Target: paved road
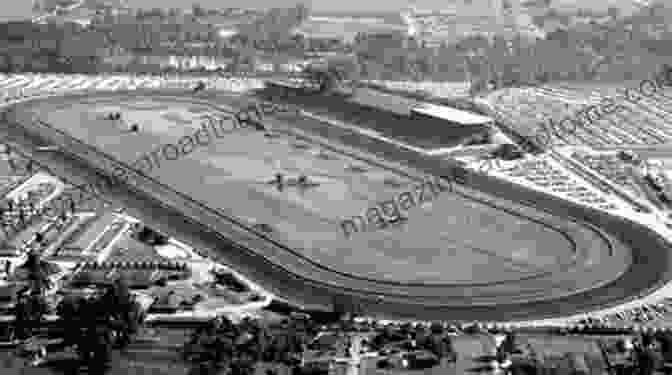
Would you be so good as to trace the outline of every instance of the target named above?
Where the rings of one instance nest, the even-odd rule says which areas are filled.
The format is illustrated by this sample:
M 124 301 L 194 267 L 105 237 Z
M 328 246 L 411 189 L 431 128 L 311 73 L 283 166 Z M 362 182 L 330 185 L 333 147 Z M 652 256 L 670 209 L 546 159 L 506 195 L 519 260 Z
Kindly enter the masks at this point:
M 384 301 L 380 302 L 376 297 L 380 290 L 364 287 L 350 290 L 328 285 L 331 280 L 318 273 L 313 280 L 303 279 L 290 273 L 283 267 L 287 264 L 272 264 L 266 258 L 246 249 L 231 243 L 217 233 L 204 231 L 201 225 L 183 219 L 177 211 L 168 208 L 151 198 L 124 188 L 109 194 L 129 208 L 132 214 L 164 231 L 174 233 L 201 249 L 232 265 L 277 294 L 302 303 L 327 306 L 333 301 L 333 296 L 345 294 L 362 304 L 365 312 L 384 317 L 408 317 L 424 319 L 451 320 L 506 320 L 536 318 L 569 314 L 623 301 L 661 281 L 670 267 L 665 252 L 641 244 L 648 252 L 633 250 L 633 264 L 623 276 L 612 282 L 597 289 L 550 301 L 508 304 L 504 302 L 495 308 L 458 305 L 447 305 L 440 290 L 429 288 L 418 288 L 411 292 L 401 293 L 402 285 L 398 293 L 388 292 Z M 423 160 L 368 140 L 366 145 L 362 144 L 361 137 L 340 133 L 332 128 L 328 130 L 312 122 L 299 121 L 297 126 L 327 135 L 340 141 L 371 150 L 392 160 L 400 160 L 418 167 L 423 167 Z M 96 180 L 86 163 L 59 155 L 43 159 L 68 177 L 74 175 Z M 22 143 L 29 152 L 35 147 L 34 140 L 27 137 L 17 137 L 17 141 Z M 194 211 L 192 207 L 180 206 L 180 212 Z M 285 257 L 289 261 L 304 267 L 298 260 Z M 230 236 L 241 238 L 239 232 Z

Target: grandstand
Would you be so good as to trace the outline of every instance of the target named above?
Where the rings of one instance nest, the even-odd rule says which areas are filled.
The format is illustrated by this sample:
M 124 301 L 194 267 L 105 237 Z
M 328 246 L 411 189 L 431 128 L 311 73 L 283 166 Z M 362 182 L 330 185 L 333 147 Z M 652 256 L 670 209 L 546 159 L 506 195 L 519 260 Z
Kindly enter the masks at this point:
M 490 138 L 494 132 L 494 121 L 492 118 L 475 114 L 454 108 L 427 103 L 424 103 L 411 109 L 410 114 L 410 119 L 416 122 L 417 125 L 423 128 L 427 128 L 430 133 L 432 129 L 439 129 L 445 127 L 451 127 L 455 128 L 464 127 L 473 127 L 483 132 L 477 132 L 481 137 L 471 137 L 470 142 L 479 139 L 482 143 L 486 143 Z
M 425 103 L 415 99 L 383 93 L 375 90 L 361 88 L 349 95 L 334 93 L 327 95 L 316 95 L 297 81 L 267 81 L 264 89 L 256 92 L 261 98 L 292 104 L 317 115 L 374 130 L 381 135 L 418 148 L 429 149 L 447 148 L 479 140 L 487 140 L 493 131 L 492 119 L 457 109 Z M 278 95 L 279 90 L 282 94 Z
M 416 118 L 420 120 L 425 120 L 438 119 L 442 121 L 446 121 L 453 125 L 472 126 L 493 124 L 493 119 L 488 117 L 477 115 L 464 111 L 444 106 L 440 106 L 427 103 L 411 109 L 412 118 Z

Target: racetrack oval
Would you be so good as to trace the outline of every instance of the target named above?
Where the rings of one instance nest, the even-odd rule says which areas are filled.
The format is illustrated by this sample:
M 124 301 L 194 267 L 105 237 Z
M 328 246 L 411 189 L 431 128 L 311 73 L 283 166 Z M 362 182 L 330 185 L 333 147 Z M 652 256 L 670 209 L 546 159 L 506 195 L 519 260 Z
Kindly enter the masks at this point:
M 576 242 L 597 243 L 601 241 L 600 249 L 625 257 L 617 260 L 623 267 L 622 273 L 606 260 L 590 267 L 582 266 L 553 270 L 549 278 L 526 282 L 519 279 L 511 282 L 507 289 L 458 285 L 433 285 L 403 282 L 394 283 L 383 280 L 365 280 L 344 270 L 332 269 L 312 260 L 276 241 L 240 228 L 235 231 L 226 228 L 222 221 L 234 222 L 231 217 L 216 223 L 211 221 L 208 226 L 224 233 L 238 241 L 253 244 L 254 249 L 245 251 L 252 257 L 243 262 L 244 256 L 238 256 L 239 267 L 252 277 L 279 294 L 307 304 L 325 305 L 334 295 L 347 294 L 354 300 L 361 302 L 367 311 L 382 313 L 386 315 L 434 319 L 472 319 L 501 320 L 527 315 L 537 317 L 556 315 L 561 311 L 572 312 L 628 299 L 634 292 L 641 292 L 667 279 L 669 267 L 666 251 L 667 243 L 659 242 L 654 264 L 649 263 L 645 272 L 642 261 L 650 261 L 651 253 L 643 257 L 636 251 L 632 252 L 632 263 L 628 266 L 631 247 L 624 238 L 618 239 L 610 231 L 594 227 L 579 220 L 567 220 L 549 212 L 506 202 L 507 209 L 524 213 L 528 217 L 543 216 L 546 223 L 557 228 L 559 224 L 566 235 L 568 226 L 580 229 L 570 237 Z M 597 266 L 604 274 L 586 284 L 581 283 L 581 275 L 598 275 Z M 486 197 L 483 201 L 492 200 L 491 205 L 501 206 L 504 201 Z M 482 194 L 464 190 L 462 194 L 471 195 L 470 200 Z M 194 219 L 201 222 L 208 215 L 204 214 Z M 111 150 L 104 150 L 114 157 L 119 157 Z M 379 294 L 384 296 L 382 303 L 378 298 Z M 593 245 L 586 250 L 595 250 Z M 311 289 L 315 293 L 305 293 Z M 262 255 L 263 259 L 253 255 Z M 630 287 L 623 289 L 626 283 Z

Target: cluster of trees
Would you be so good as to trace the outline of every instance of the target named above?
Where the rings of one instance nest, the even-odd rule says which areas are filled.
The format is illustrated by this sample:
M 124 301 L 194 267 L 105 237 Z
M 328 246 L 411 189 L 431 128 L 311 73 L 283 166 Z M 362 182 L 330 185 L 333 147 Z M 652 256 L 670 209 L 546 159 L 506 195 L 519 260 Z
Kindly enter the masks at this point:
M 260 51 L 270 52 L 275 65 L 279 64 L 280 52 L 297 54 L 304 50 L 304 38 L 294 33 L 295 29 L 310 17 L 310 9 L 303 4 L 299 4 L 294 7 L 286 9 L 276 8 L 270 10 L 252 22 L 239 26 L 239 33 L 232 38 L 231 44 L 238 52 L 234 65 L 240 62 L 254 60 Z
M 363 75 L 370 79 L 388 79 L 471 80 L 475 93 L 492 86 L 497 87 L 541 83 L 554 80 L 606 80 L 643 79 L 669 54 L 672 29 L 665 20 L 672 16 L 670 8 L 657 3 L 627 18 L 619 18 L 618 11 L 613 9 L 608 12 L 612 20 L 602 24 L 595 22 L 584 25 L 571 25 L 572 16 L 552 12 L 536 21 L 542 26 L 547 19 L 556 19 L 566 26 L 550 33 L 543 39 L 525 39 L 519 37 L 507 42 L 502 38 L 491 39 L 476 35 L 464 38 L 457 42 L 429 48 L 410 39 L 405 46 L 393 45 L 390 41 L 372 40 L 362 37 L 356 39 L 354 49 L 358 53 Z M 376 48 L 376 43 L 381 44 L 380 48 Z
M 314 48 L 336 48 L 343 52 L 354 51 L 356 74 L 368 79 L 407 79 L 445 81 L 471 80 L 474 93 L 488 88 L 531 83 L 536 84 L 554 80 L 631 79 L 641 78 L 637 74 L 648 74 L 658 62 L 669 54 L 672 29 L 665 21 L 672 15 L 669 9 L 660 4 L 647 7 L 630 17 L 620 19 L 617 10 L 610 10 L 611 21 L 604 24 L 571 25 L 571 17 L 551 12 L 536 21 L 542 24 L 550 19 L 557 19 L 567 27 L 551 33 L 543 40 L 515 39 L 509 42 L 499 38 L 490 39 L 477 36 L 466 37 L 458 42 L 432 47 L 400 35 L 385 39 L 360 34 L 351 46 L 308 38 L 294 32 L 310 15 L 310 9 L 302 4 L 286 9 L 272 9 L 238 25 L 239 34 L 226 41 L 218 37 L 216 27 L 198 20 L 218 14 L 194 4 L 191 15 L 183 15 L 177 10 L 156 9 L 123 16 L 107 13 L 90 27 L 43 25 L 24 25 L 5 32 L 0 24 L 0 71 L 41 70 L 90 73 L 112 69 L 102 61 L 109 55 L 139 54 L 162 55 L 197 55 L 224 56 L 232 58 L 232 72 L 253 67 L 259 55 L 267 53 L 277 67 L 284 55 L 299 56 Z M 132 64 L 126 68 L 140 68 Z
M 216 14 L 195 4 L 192 15 L 186 15 L 176 10 L 165 11 L 158 9 L 132 14 L 113 15 L 108 9 L 102 17 L 95 19 L 91 26 L 68 38 L 76 41 L 66 41 L 59 37 L 54 37 L 61 43 L 77 47 L 77 53 L 70 53 L 62 46 L 55 55 L 63 58 L 53 58 L 46 63 L 52 70 L 69 72 L 70 67 L 73 71 L 91 73 L 118 70 L 119 66 L 132 71 L 140 71 L 156 72 L 157 67 L 139 64 L 135 58 L 143 55 L 154 56 L 219 56 L 233 59 L 233 72 L 246 67 L 248 71 L 254 67 L 257 56 L 261 53 L 268 52 L 275 58 L 281 50 L 299 54 L 303 51 L 305 41 L 302 36 L 293 34 L 293 30 L 309 17 L 309 9 L 300 3 L 295 7 L 287 9 L 272 9 L 238 25 L 239 34 L 230 39 L 220 38 L 216 25 L 206 22 L 200 22 L 202 17 Z M 33 65 L 19 67 L 17 70 L 34 70 Z M 77 39 L 91 39 L 93 34 L 97 38 L 94 43 Z M 62 67 L 56 66 L 55 61 L 65 62 Z M 113 63 L 108 64 L 104 62 L 108 56 Z M 81 54 L 88 55 L 86 59 L 77 58 Z M 122 63 L 125 57 L 129 63 Z
M 183 358 L 194 365 L 194 371 L 198 374 L 215 374 L 219 372 L 244 375 L 253 374 L 255 366 L 258 362 L 275 363 L 282 364 L 296 369 L 300 363 L 300 358 L 311 338 L 318 332 L 318 326 L 310 321 L 293 319 L 277 327 L 272 327 L 255 320 L 245 318 L 238 324 L 234 324 L 224 316 L 212 321 L 209 325 L 196 331 L 185 344 L 182 351 Z
M 100 295 L 89 297 L 69 295 L 65 297 L 55 309 L 59 317 L 57 329 L 63 339 L 63 347 L 75 346 L 82 362 L 90 368 L 100 370 L 109 363 L 113 346 L 126 347 L 142 325 L 145 315 L 139 303 L 133 299 L 125 280 L 119 278 Z M 26 288 L 20 290 L 14 310 L 15 319 L 14 328 L 15 339 L 24 340 L 39 333 L 45 315 L 54 311 L 47 301 L 45 291 L 51 287 L 50 275 L 54 266 L 42 260 L 38 252 L 31 252 L 26 261 L 19 269 L 24 269 L 28 283 Z
M 52 270 L 50 270 L 50 264 L 41 260 L 37 252 L 31 252 L 24 264 L 16 268 L 25 272 L 23 276 L 24 280 L 28 284 L 24 288 L 17 292 L 17 296 L 14 313 L 16 318 L 15 322 L 14 331 L 15 337 L 19 339 L 24 339 L 31 336 L 40 325 L 43 316 L 49 312 L 50 308 L 44 297 L 45 291 L 51 287 L 52 283 L 49 277 Z
M 26 71 L 49 72 L 80 72 L 84 73 L 93 72 L 95 67 L 107 53 L 109 44 L 104 34 L 75 24 L 58 25 L 54 24 L 34 24 L 28 21 L 0 23 L 0 71 L 7 72 L 22 72 Z
M 182 352 L 184 359 L 193 363 L 193 374 L 252 374 L 259 363 L 282 364 L 298 373 L 302 353 L 311 350 L 325 350 L 322 346 L 313 344 L 313 340 L 321 330 L 311 318 L 295 317 L 284 321 L 279 325 L 269 325 L 247 318 L 237 325 L 225 318 L 219 318 L 195 332 L 184 346 Z M 385 352 L 393 348 L 412 351 L 425 350 L 440 359 L 456 362 L 457 354 L 452 339 L 451 332 L 438 323 L 428 327 L 406 323 L 398 327 L 356 324 L 351 320 L 342 320 L 340 324 L 332 325 L 332 331 L 343 340 L 345 332 L 367 331 L 372 330 L 376 333 L 371 339 L 362 342 L 363 346 L 372 350 Z M 538 360 L 532 348 L 520 342 L 515 333 L 506 333 L 504 342 L 499 346 L 496 354 L 474 358 L 475 362 L 486 363 L 511 361 L 508 374 L 540 374 L 548 368 L 543 360 Z M 644 335 L 633 351 L 634 367 L 628 370 L 633 373 L 653 374 L 655 369 L 661 368 L 662 362 L 672 360 L 672 333 L 662 333 L 654 335 Z M 566 353 L 572 371 L 590 371 L 589 364 L 573 353 Z M 468 334 L 476 334 L 481 332 L 477 327 L 464 330 Z M 660 353 L 650 345 L 655 340 L 661 343 Z M 337 345 L 331 349 L 344 348 L 336 343 L 326 345 Z M 345 345 L 346 353 L 349 346 L 346 339 Z
M 310 12 L 309 8 L 303 4 L 299 4 L 292 8 L 275 8 L 271 9 L 262 16 L 250 23 L 246 24 L 240 25 L 240 32 L 239 36 L 245 41 L 255 44 L 255 43 L 261 47 L 276 48 L 281 44 L 285 43 L 291 40 L 293 35 L 293 30 L 309 18 Z
M 669 51 L 669 34 L 656 34 L 646 29 L 671 29 L 663 19 L 669 19 L 671 9 L 658 5 L 652 5 L 629 17 L 619 18 L 618 10 L 612 9 L 608 12 L 611 20 L 605 23 L 592 22 L 584 25 L 570 25 L 570 17 L 562 22 L 566 26 L 550 33 L 542 40 L 527 42 L 516 40 L 509 44 L 495 41 L 486 47 L 482 41 L 479 47 L 471 50 L 469 73 L 477 79 L 473 81 L 482 86 L 491 81 L 496 82 L 496 87 L 560 80 L 595 80 L 618 81 L 633 79 L 644 79 L 662 63 Z
M 229 8 L 221 10 L 219 9 L 206 9 L 197 3 L 193 3 L 191 9 L 191 15 L 198 18 L 204 18 L 210 16 L 215 16 L 219 15 L 224 16 L 233 16 L 235 11 L 237 15 L 254 14 L 254 11 L 240 10 L 233 8 Z M 184 13 L 181 9 L 175 8 L 166 9 L 158 8 L 154 8 L 150 9 L 136 9 L 134 16 L 138 19 L 158 18 L 162 20 L 178 17 L 183 15 Z
M 305 77 L 320 86 L 319 91 L 324 93 L 329 92 L 335 89 L 343 89 L 343 83 L 348 82 L 350 87 L 351 93 L 356 90 L 360 83 L 361 75 L 360 65 L 356 57 L 337 57 L 330 58 L 321 63 L 312 64 L 306 67 L 303 73 Z
M 36 201 L 32 199 L 27 199 L 16 205 L 12 199 L 0 199 L 0 231 L 3 235 L 0 239 L 0 244 L 13 235 L 21 232 L 30 226 L 36 223 L 45 212 L 44 207 L 41 211 L 37 209 Z M 73 214 L 76 208 L 74 202 L 71 201 L 68 207 L 64 207 L 59 211 L 55 215 L 58 220 L 56 225 L 63 225 L 67 220 L 68 216 Z M 34 242 L 40 247 L 44 244 L 42 242 L 42 236 L 39 232 L 35 235 L 40 238 Z
M 144 319 L 145 315 L 138 302 L 134 301 L 126 283 L 123 279 L 119 279 L 100 296 L 87 298 L 79 296 L 71 296 L 63 300 L 57 310 L 60 319 L 59 321 L 63 333 L 65 346 L 76 345 L 82 361 L 91 365 L 101 365 L 109 362 L 112 348 L 114 344 L 122 348 L 127 346 L 138 331 Z
M 414 340 L 416 350 L 426 350 L 438 357 L 439 359 L 446 358 L 453 361 L 456 360 L 456 353 L 450 337 L 441 324 L 434 324 L 427 328 L 418 325 L 414 327 L 409 323 L 401 326 L 398 330 L 390 327 L 386 327 L 370 341 L 370 345 L 372 349 L 377 350 L 383 349 L 387 345 L 406 340 Z
M 204 17 L 217 14 L 217 12 L 206 10 L 195 3 L 191 15 L 185 15 L 176 10 L 164 11 L 159 9 L 128 15 L 113 16 L 110 12 L 93 24 L 94 28 L 108 34 L 111 41 L 128 50 L 147 52 L 153 54 L 164 54 L 168 48 L 173 54 L 194 54 L 189 43 L 199 43 L 206 44 L 212 48 L 202 55 L 223 55 L 220 50 L 229 48 L 234 45 L 241 49 L 248 46 L 255 49 L 268 50 L 296 47 L 297 43 L 291 31 L 307 19 L 309 12 L 308 8 L 302 4 L 286 9 L 276 8 L 238 25 L 241 33 L 228 44 L 217 35 L 217 28 L 212 24 L 200 21 Z
M 191 43 L 213 43 L 218 39 L 214 25 L 198 22 L 197 18 L 192 16 L 184 16 L 161 19 L 149 19 L 133 17 L 132 15 L 124 15 L 114 16 L 110 15 L 91 25 L 93 29 L 106 34 L 111 43 L 129 51 L 143 51 L 159 54 L 164 46 L 172 46 L 172 48 L 185 48 Z

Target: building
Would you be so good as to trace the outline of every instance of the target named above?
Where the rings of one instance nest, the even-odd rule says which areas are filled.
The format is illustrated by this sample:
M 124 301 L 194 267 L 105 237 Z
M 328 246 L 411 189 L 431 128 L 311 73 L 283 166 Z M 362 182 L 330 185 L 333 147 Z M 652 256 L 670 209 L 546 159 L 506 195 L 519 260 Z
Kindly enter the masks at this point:
M 314 92 L 318 85 L 310 80 L 296 79 L 297 80 L 267 81 L 266 88 L 257 92 L 258 96 L 264 99 L 297 106 L 302 109 L 350 124 L 360 125 L 375 131 L 380 135 L 396 139 L 401 139 L 406 143 L 422 148 L 431 149 L 451 148 L 460 145 L 484 144 L 491 140 L 495 129 L 491 118 L 445 106 L 430 104 L 412 98 L 380 92 L 376 90 L 361 88 L 350 92 L 333 90 L 321 95 Z
M 433 128 L 440 129 L 452 128 L 456 134 L 472 134 L 464 139 L 463 144 L 476 143 L 485 143 L 489 142 L 496 129 L 494 120 L 492 118 L 449 107 L 427 103 L 424 103 L 415 107 L 410 110 L 410 118 L 419 129 L 429 131 Z
M 494 124 L 494 120 L 492 118 L 475 114 L 450 107 L 427 103 L 411 108 L 411 118 L 423 121 L 431 121 L 438 120 L 445 124 L 449 124 L 453 126 L 490 126 Z

